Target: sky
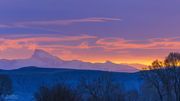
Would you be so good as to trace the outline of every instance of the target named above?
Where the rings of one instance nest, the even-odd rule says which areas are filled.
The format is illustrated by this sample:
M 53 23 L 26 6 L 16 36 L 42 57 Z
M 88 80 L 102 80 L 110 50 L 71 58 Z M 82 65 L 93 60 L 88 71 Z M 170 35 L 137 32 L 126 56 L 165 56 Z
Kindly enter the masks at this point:
M 21 59 L 30 57 L 35 49 L 42 49 L 65 60 L 80 60 L 90 62 L 104 62 L 108 60 L 117 63 L 136 63 L 149 65 L 154 59 L 162 59 L 170 52 L 180 52 L 180 29 L 179 31 L 180 23 L 180 0 L 0 0 L 0 59 Z

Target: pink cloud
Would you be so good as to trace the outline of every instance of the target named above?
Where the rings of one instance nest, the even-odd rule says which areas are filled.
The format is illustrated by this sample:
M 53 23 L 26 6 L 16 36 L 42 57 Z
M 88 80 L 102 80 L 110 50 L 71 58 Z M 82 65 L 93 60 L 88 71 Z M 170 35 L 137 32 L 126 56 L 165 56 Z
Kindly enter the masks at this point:
M 74 24 L 79 23 L 97 23 L 108 22 L 117 21 L 121 21 L 123 20 L 119 18 L 115 18 L 101 17 L 91 17 L 93 18 L 89 18 L 73 19 L 68 19 L 60 20 L 62 19 L 58 20 L 54 20 L 40 21 L 33 21 L 19 22 L 8 24 L 0 24 L 0 28 L 18 28 L 16 27 L 21 28 L 27 28 L 35 26 L 42 26 L 40 27 L 47 26 L 61 26 Z
M 175 39 L 180 39 L 177 37 L 175 38 L 155 38 L 147 40 L 144 40 L 145 43 L 137 43 L 135 42 L 140 40 L 127 40 L 120 38 L 106 38 L 100 39 L 96 41 L 96 44 L 105 49 L 110 50 L 126 49 L 179 49 L 180 45 L 180 41 L 179 41 Z
M 11 50 L 12 53 L 16 54 L 17 50 L 19 54 L 22 49 L 24 49 L 24 51 L 32 52 L 34 49 L 38 48 L 43 49 L 47 51 L 64 59 L 77 59 L 92 62 L 101 62 L 106 60 L 110 60 L 116 62 L 124 62 L 129 61 L 129 63 L 150 63 L 151 60 L 156 59 L 156 57 L 161 57 L 163 56 L 172 50 L 179 50 L 180 44 L 179 38 L 155 38 L 147 40 L 141 40 L 145 42 L 143 43 L 135 42 L 140 40 L 129 40 L 121 38 L 116 37 L 106 38 L 102 38 L 95 36 L 86 35 L 72 36 L 51 36 L 50 34 L 46 36 L 37 36 L 25 35 L 22 37 L 18 37 L 17 33 L 14 37 L 10 37 L 5 35 L 1 37 L 0 42 L 1 42 L 0 46 L 0 50 L 1 54 L 6 52 L 6 55 L 1 55 L 3 56 L 7 56 L 3 58 L 17 58 L 17 55 L 13 55 L 11 55 L 15 57 L 8 56 L 8 52 Z M 18 57 L 24 57 L 25 55 L 18 54 Z M 137 60 L 133 60 L 136 55 Z M 156 51 L 157 52 L 153 53 L 150 53 L 154 51 Z M 158 53 L 158 55 L 156 54 L 155 53 Z M 71 44 L 66 44 L 69 43 Z
M 43 36 L 35 37 L 31 37 L 19 38 L 11 39 L 5 38 L 0 40 L 1 42 L 0 46 L 0 50 L 5 50 L 11 48 L 16 49 L 25 47 L 24 48 L 32 49 L 44 47 L 56 47 L 71 48 L 77 48 L 75 47 L 69 46 L 61 44 L 56 45 L 52 45 L 46 44 L 40 45 L 37 43 L 44 43 L 51 42 L 49 43 L 60 42 L 69 42 L 67 41 L 71 42 L 85 40 L 91 39 L 95 39 L 96 37 L 97 36 L 82 35 L 78 36 L 69 36 L 53 37 L 48 36 L 46 37 L 41 37 Z M 83 48 L 84 47 L 85 49 L 85 44 L 82 43 L 79 47 Z
M 104 22 L 117 21 L 121 21 L 121 19 L 117 18 L 112 18 L 98 17 L 92 17 L 94 18 L 89 18 L 75 19 L 62 20 L 58 20 L 44 21 L 38 21 L 24 22 L 17 23 L 17 24 L 22 25 L 39 25 L 43 26 L 50 25 L 67 25 L 77 23 L 89 23 L 87 22 L 95 23 Z

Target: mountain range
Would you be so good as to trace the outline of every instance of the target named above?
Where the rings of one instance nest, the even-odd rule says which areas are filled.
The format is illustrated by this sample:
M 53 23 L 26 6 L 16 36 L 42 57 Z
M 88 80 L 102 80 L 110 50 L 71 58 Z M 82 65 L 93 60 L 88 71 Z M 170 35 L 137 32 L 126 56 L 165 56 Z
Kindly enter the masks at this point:
M 77 60 L 73 60 L 69 61 L 63 60 L 56 56 L 54 56 L 49 53 L 45 51 L 40 49 L 36 49 L 30 58 L 24 59 L 13 59 L 15 60 L 0 59 L 0 69 L 4 69 L 8 70 L 11 69 L 15 69 L 23 67 L 32 66 L 42 67 L 51 68 L 58 68 L 73 69 L 90 70 L 98 70 L 105 71 L 122 72 L 135 72 L 139 70 L 137 69 L 133 66 L 128 65 L 124 64 L 116 64 L 109 61 L 107 61 L 104 63 L 95 63 L 85 62 Z

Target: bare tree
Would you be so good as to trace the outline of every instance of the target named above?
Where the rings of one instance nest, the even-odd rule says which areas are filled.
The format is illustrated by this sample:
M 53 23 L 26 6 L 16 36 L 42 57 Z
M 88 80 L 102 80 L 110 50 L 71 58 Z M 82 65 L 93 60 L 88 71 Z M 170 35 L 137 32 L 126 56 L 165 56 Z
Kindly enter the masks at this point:
M 149 71 L 148 72 L 142 71 L 144 79 L 153 85 L 155 87 L 160 99 L 160 101 L 180 101 L 180 67 L 179 69 L 180 63 L 180 53 L 170 53 L 165 59 L 164 61 L 155 60 L 149 68 L 148 67 Z
M 126 96 L 126 101 L 138 101 L 139 97 L 138 99 L 139 96 L 137 91 L 135 90 L 131 90 L 129 91 L 125 94 Z
M 48 87 L 41 87 L 37 93 L 35 95 L 35 100 L 38 101 L 81 101 L 81 99 L 79 95 L 78 95 L 72 90 L 68 87 L 64 85 L 59 84 L 50 88 Z
M 103 75 L 100 75 L 102 76 L 96 78 L 92 80 L 87 80 L 83 79 L 81 82 L 80 86 L 85 92 L 83 93 L 88 95 L 87 100 L 90 101 L 125 101 L 125 99 L 121 89 L 119 85 L 117 84 L 119 83 L 114 82 L 111 77 L 107 74 Z
M 180 101 L 180 67 L 179 69 L 180 65 L 180 53 L 170 53 L 166 58 L 164 62 L 165 63 L 165 67 L 168 67 L 169 72 L 167 73 L 171 74 L 167 76 L 169 76 L 169 82 L 171 87 L 169 87 L 172 91 L 173 89 L 173 94 L 175 94 L 175 97 L 176 101 Z
M 6 75 L 0 75 L 0 101 L 4 101 L 6 96 L 10 95 L 11 93 L 12 95 L 12 82 L 10 78 Z

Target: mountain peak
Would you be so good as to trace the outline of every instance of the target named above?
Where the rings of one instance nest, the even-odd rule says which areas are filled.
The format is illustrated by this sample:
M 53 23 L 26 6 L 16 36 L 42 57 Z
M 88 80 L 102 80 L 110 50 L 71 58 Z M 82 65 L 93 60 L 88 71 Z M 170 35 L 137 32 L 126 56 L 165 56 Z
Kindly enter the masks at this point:
M 114 63 L 108 60 L 104 63 L 107 64 L 114 64 Z
M 40 49 L 36 49 L 32 55 L 31 58 L 26 59 L 12 60 L 4 61 L 6 60 L 0 60 L 0 68 L 5 68 L 3 67 L 10 68 L 14 68 L 25 67 L 32 66 L 53 68 L 51 67 L 56 68 L 76 69 L 89 70 L 94 70 L 109 71 L 126 72 L 134 72 L 138 70 L 133 67 L 128 65 L 117 64 L 110 62 L 112 61 L 107 61 L 103 63 L 93 63 L 83 62 L 78 60 L 66 61 L 61 59 L 56 56 L 52 55 L 49 53 L 45 51 Z
M 33 54 L 31 58 L 40 59 L 60 59 L 58 57 L 54 56 L 47 52 L 41 49 L 35 49 Z

